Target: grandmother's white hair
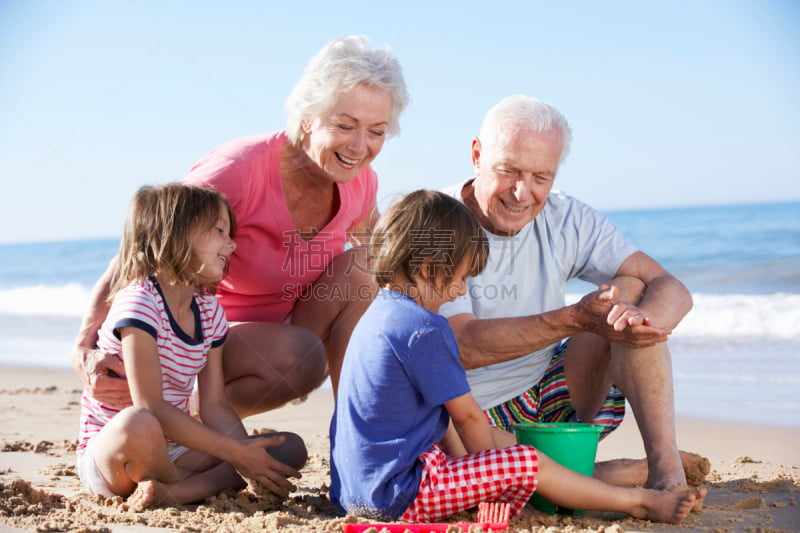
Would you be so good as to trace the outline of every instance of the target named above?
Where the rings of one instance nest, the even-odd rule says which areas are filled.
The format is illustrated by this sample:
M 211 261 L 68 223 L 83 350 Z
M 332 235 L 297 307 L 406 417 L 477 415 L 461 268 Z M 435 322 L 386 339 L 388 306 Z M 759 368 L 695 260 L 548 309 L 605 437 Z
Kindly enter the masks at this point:
M 332 110 L 339 95 L 348 92 L 360 84 L 377 87 L 387 91 L 391 97 L 392 105 L 387 134 L 392 135 L 399 133 L 399 116 L 408 104 L 409 97 L 400 64 L 391 54 L 388 45 L 381 48 L 374 48 L 366 36 L 347 36 L 328 43 L 312 58 L 286 101 L 287 127 L 288 139 L 296 146 L 300 145 L 304 134 L 303 121 L 325 115 Z
M 504 98 L 488 111 L 483 121 L 479 136 L 482 144 L 491 145 L 498 141 L 502 141 L 522 130 L 526 130 L 541 133 L 555 129 L 559 132 L 562 142 L 562 150 L 559 162 L 563 162 L 570 150 L 572 135 L 570 127 L 565 117 L 554 107 L 536 98 L 523 95 L 515 95 Z

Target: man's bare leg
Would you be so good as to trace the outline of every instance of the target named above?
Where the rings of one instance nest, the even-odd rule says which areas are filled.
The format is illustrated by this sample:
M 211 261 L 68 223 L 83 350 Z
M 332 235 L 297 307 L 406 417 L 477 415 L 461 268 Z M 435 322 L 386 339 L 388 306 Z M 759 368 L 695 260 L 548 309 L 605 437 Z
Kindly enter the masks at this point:
M 623 459 L 597 463 L 594 477 L 618 486 L 642 486 L 661 489 L 673 487 L 685 487 L 687 483 L 685 468 L 694 473 L 693 481 L 699 483 L 697 472 L 708 471 L 707 460 L 695 454 L 678 452 L 676 437 L 671 359 L 665 343 L 642 349 L 633 349 L 609 343 L 601 337 L 586 332 L 570 338 L 564 363 L 567 380 L 574 406 L 580 420 L 592 420 L 600 408 L 611 385 L 615 384 L 628 399 L 638 424 L 647 456 L 646 460 Z
M 633 349 L 614 344 L 611 348 L 612 354 L 610 364 L 615 384 L 625 395 L 633 411 L 642 439 L 647 459 L 648 474 L 644 487 L 656 489 L 667 489 L 687 486 L 687 481 L 677 443 L 675 420 L 671 357 L 666 343 L 661 343 L 648 348 Z

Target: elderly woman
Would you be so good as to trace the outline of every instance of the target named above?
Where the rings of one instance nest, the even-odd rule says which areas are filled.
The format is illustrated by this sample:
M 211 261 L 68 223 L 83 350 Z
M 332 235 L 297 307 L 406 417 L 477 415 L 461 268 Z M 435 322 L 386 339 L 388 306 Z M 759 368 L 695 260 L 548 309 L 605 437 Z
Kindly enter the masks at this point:
M 377 176 L 369 165 L 380 152 L 386 137 L 399 132 L 398 117 L 409 101 L 399 62 L 384 48 L 373 48 L 365 37 L 351 36 L 332 41 L 313 57 L 287 101 L 288 130 L 229 141 L 208 153 L 192 168 L 185 181 L 218 190 L 229 199 L 237 219 L 236 253 L 231 257 L 229 273 L 217 293 L 232 326 L 225 348 L 224 369 L 227 397 L 241 417 L 276 408 L 317 388 L 329 373 L 335 392 L 344 352 L 351 331 L 377 289 L 365 267 L 367 257 L 360 246 L 371 231 L 377 217 Z M 98 399 L 123 405 L 130 402 L 124 379 L 125 371 L 119 363 L 94 350 L 98 327 L 108 310 L 105 300 L 110 275 L 108 271 L 96 284 L 92 308 L 85 317 L 72 354 L 73 366 Z

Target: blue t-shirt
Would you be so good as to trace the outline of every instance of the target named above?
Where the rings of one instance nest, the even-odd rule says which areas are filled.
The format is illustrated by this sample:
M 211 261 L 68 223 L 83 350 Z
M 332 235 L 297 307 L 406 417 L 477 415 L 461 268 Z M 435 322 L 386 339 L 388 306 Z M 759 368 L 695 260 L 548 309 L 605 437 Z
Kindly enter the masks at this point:
M 455 337 L 446 319 L 440 315 L 429 312 L 405 295 L 382 289 L 358 323 L 352 334 L 344 359 L 330 432 L 331 454 L 331 477 L 330 498 L 339 512 L 376 519 L 397 520 L 415 499 L 421 478 L 421 465 L 417 457 L 442 439 L 450 419 L 443 403 L 469 392 L 465 371 L 460 362 Z

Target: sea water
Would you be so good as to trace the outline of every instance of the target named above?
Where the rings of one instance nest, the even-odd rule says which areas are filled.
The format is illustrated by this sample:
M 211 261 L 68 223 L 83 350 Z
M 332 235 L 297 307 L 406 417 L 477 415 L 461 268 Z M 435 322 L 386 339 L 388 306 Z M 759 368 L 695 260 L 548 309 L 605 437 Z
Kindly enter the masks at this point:
M 685 283 L 693 295 L 694 308 L 673 333 L 671 343 L 677 413 L 704 418 L 800 426 L 800 202 L 788 203 L 609 212 L 605 213 L 632 241 Z M 0 245 L 0 364 L 69 367 L 69 350 L 88 305 L 92 286 L 117 250 L 118 239 Z M 578 281 L 569 285 L 569 303 L 594 288 Z

